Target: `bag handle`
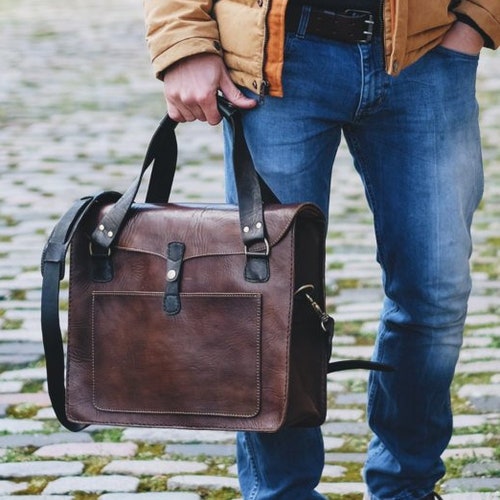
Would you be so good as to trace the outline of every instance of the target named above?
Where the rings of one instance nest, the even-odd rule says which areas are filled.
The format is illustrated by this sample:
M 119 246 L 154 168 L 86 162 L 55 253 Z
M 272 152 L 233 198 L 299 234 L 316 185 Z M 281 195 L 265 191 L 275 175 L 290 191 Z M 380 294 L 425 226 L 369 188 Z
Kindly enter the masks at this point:
M 146 202 L 168 202 L 177 163 L 177 144 L 174 131 L 177 124 L 167 115 L 161 122 L 149 143 L 140 174 L 100 222 L 91 235 L 92 241 L 106 251 L 110 248 L 122 226 L 128 211 L 135 199 L 143 177 L 150 165 L 154 163 L 146 198 Z M 262 192 L 264 191 L 268 202 L 277 202 L 277 198 L 263 182 L 258 175 L 243 134 L 241 116 L 238 110 L 222 97 L 218 96 L 218 109 L 229 124 L 234 137 L 233 161 L 238 200 L 242 241 L 247 250 L 259 243 L 266 243 L 265 221 L 263 215 L 263 199 Z

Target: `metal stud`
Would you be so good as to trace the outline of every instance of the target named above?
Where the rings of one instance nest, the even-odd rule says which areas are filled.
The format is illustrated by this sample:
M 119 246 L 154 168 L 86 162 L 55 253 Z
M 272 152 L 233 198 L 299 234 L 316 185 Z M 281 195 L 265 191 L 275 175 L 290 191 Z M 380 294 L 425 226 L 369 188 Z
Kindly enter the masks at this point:
M 243 232 L 248 233 L 250 230 L 251 229 L 247 226 L 246 225 L 243 229 Z
M 113 231 L 109 231 L 108 230 L 107 235 L 110 239 L 113 235 L 114 234 Z
M 175 279 L 177 274 L 175 270 L 169 270 L 167 274 L 167 279 L 169 280 L 173 280 Z
M 106 230 L 105 229 L 104 225 L 102 224 L 99 225 L 99 230 L 102 231 Z
M 261 222 L 257 222 L 256 224 L 256 228 L 258 229 L 262 228 L 262 224 Z

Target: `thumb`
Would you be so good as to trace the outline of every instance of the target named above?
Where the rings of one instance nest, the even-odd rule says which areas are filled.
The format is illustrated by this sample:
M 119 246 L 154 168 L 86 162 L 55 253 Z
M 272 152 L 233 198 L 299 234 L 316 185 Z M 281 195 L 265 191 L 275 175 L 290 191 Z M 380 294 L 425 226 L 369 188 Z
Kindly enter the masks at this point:
M 254 107 L 257 105 L 257 101 L 254 99 L 246 97 L 234 84 L 228 75 L 221 83 L 220 89 L 223 94 L 227 100 L 235 106 L 239 108 L 249 109 Z

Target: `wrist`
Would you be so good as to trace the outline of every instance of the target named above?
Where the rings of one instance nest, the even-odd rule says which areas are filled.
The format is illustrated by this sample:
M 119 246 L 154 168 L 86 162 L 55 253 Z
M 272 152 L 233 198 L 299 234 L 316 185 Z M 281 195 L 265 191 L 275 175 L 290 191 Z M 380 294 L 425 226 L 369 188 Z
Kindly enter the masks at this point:
M 481 36 L 483 45 L 487 47 L 492 46 L 492 41 L 490 37 L 484 32 L 474 20 L 465 14 L 461 13 L 455 13 L 458 22 L 465 24 L 473 29 Z
M 478 55 L 484 45 L 483 38 L 475 29 L 464 23 L 456 21 L 443 38 L 441 45 L 446 48 L 471 55 Z

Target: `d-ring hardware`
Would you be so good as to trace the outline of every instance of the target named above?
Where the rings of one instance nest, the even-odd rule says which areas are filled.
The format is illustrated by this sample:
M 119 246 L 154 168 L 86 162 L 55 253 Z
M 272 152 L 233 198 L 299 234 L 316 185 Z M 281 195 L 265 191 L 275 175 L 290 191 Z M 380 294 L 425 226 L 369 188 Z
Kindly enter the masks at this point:
M 92 242 L 89 242 L 89 252 L 90 256 L 94 256 L 95 255 L 100 257 L 105 256 L 109 257 L 111 254 L 111 248 L 107 248 L 107 252 L 106 254 L 102 253 L 101 254 L 93 252 Z
M 251 252 L 245 244 L 244 248 L 245 254 L 247 256 L 255 257 L 259 257 L 268 256 L 270 252 L 270 246 L 268 241 L 267 238 L 264 238 L 265 250 L 261 252 L 252 251 Z
M 303 293 L 306 298 L 309 302 L 314 311 L 320 319 L 321 323 L 321 326 L 324 331 L 328 333 L 327 325 L 331 318 L 319 305 L 314 299 L 311 294 L 306 291 L 307 290 L 313 292 L 315 288 L 313 284 L 306 284 L 297 289 L 294 295 L 298 295 L 299 293 Z

